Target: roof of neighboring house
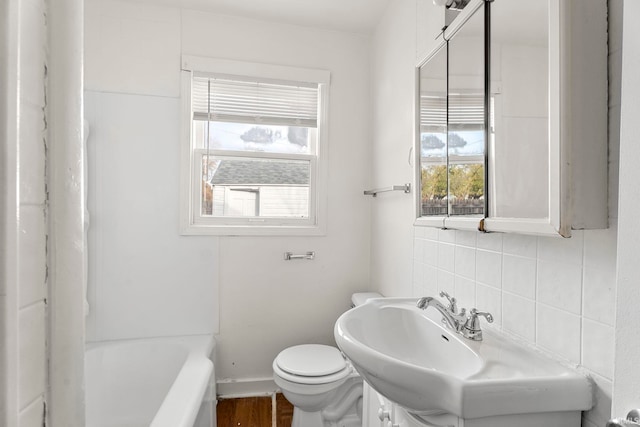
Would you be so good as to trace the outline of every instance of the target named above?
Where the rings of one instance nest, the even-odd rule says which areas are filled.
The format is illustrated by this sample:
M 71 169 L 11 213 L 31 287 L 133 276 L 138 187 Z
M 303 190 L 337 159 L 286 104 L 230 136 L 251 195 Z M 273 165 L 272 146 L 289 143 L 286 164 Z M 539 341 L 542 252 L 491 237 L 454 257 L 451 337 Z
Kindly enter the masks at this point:
M 221 160 L 219 165 L 210 181 L 211 185 L 309 185 L 309 164 L 302 162 L 272 161 L 223 160 Z

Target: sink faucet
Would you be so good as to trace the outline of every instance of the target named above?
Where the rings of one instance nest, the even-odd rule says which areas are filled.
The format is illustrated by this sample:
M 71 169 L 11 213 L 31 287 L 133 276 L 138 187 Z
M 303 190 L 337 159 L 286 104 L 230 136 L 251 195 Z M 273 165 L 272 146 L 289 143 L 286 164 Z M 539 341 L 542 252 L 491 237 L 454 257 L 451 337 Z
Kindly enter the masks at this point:
M 480 325 L 479 316 L 483 316 L 489 323 L 493 323 L 493 317 L 490 313 L 477 311 L 474 307 L 466 317 L 466 309 L 463 308 L 458 314 L 457 310 L 456 299 L 450 296 L 445 292 L 441 292 L 440 296 L 448 299 L 450 305 L 446 306 L 436 299 L 432 297 L 423 297 L 418 300 L 417 307 L 423 310 L 431 306 L 437 309 L 443 316 L 442 320 L 444 324 L 466 338 L 476 341 L 482 341 L 482 332 Z
M 446 306 L 436 299 L 432 297 L 421 297 L 417 303 L 417 307 L 424 310 L 431 306 L 437 309 L 443 315 L 443 322 L 450 328 L 459 333 L 462 329 L 463 325 L 462 321 L 465 319 L 465 308 L 459 313 L 454 313 L 450 306 Z

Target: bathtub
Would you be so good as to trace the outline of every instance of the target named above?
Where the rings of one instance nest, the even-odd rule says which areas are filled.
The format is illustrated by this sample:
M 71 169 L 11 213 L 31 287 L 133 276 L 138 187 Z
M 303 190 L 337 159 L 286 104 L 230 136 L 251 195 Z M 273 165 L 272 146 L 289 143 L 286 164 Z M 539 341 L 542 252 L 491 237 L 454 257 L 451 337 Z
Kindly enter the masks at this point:
M 210 358 L 215 345 L 213 337 L 208 335 L 105 342 L 87 345 L 85 360 L 86 400 L 86 427 L 192 427 L 196 421 L 198 426 L 215 426 L 215 377 L 213 373 L 213 364 Z M 203 414 L 208 421 L 202 421 L 203 413 L 208 411 L 214 414 Z M 208 398 L 209 408 L 204 409 Z

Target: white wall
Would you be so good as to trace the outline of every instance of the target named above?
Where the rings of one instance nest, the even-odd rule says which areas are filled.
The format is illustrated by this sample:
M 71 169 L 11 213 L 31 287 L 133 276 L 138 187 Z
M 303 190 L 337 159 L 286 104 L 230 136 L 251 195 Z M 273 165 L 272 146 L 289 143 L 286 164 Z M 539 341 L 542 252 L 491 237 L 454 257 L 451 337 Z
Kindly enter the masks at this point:
M 86 6 L 86 76 L 87 116 L 92 127 L 89 140 L 91 231 L 89 339 L 95 340 L 214 331 L 219 330 L 217 375 L 223 379 L 272 381 L 272 360 L 281 349 L 293 344 L 309 342 L 333 343 L 333 322 L 348 305 L 351 292 L 369 288 L 369 201 L 361 193 L 370 184 L 367 170 L 371 132 L 369 128 L 369 39 L 362 35 L 309 29 L 181 9 L 115 1 L 89 1 Z M 328 233 L 322 237 L 182 237 L 178 236 L 179 126 L 180 55 L 184 54 L 324 69 L 331 71 L 329 160 Z M 315 261 L 284 262 L 284 251 L 303 252 L 316 250 Z M 219 304 L 219 325 L 216 311 Z
M 610 228 L 606 230 L 574 231 L 571 239 L 533 237 L 508 234 L 487 234 L 415 227 L 413 241 L 412 286 L 407 286 L 406 258 L 411 252 L 405 235 L 412 222 L 413 207 L 404 199 L 374 200 L 372 231 L 372 278 L 384 295 L 436 295 L 441 289 L 455 295 L 463 307 L 474 307 L 492 312 L 496 320 L 493 326 L 518 337 L 559 358 L 579 366 L 595 380 L 596 407 L 584 416 L 583 426 L 603 426 L 610 415 L 614 359 L 613 355 L 615 311 L 617 192 L 612 190 L 610 201 Z M 402 159 L 411 140 L 412 118 L 412 68 L 419 58 L 412 57 L 423 41 L 410 39 L 416 20 L 411 11 L 424 0 L 400 0 L 392 2 L 384 20 L 378 28 L 374 41 L 374 73 L 372 81 L 375 97 L 374 170 L 377 180 L 411 176 Z M 614 51 L 610 59 L 612 69 L 611 86 L 610 185 L 613 190 L 617 189 L 618 139 L 616 124 L 619 119 L 619 95 L 615 92 L 619 77 L 618 54 Z M 612 44 L 619 46 L 617 23 L 612 21 Z M 617 14 L 621 1 L 611 3 L 612 13 Z M 392 160 L 384 165 L 380 159 L 387 157 Z M 388 120 L 380 119 L 386 113 Z
M 621 113 L 619 211 L 617 312 L 616 324 L 615 369 L 615 383 L 613 405 L 613 416 L 624 417 L 632 409 L 640 407 L 640 374 L 637 367 L 637 363 L 640 356 L 640 330 L 637 326 L 640 321 L 640 286 L 638 286 L 638 241 L 640 234 L 637 217 L 638 207 L 638 183 L 640 178 L 636 162 L 639 156 L 638 145 L 640 106 L 640 84 L 637 79 L 640 72 L 640 30 L 637 24 L 637 18 L 640 14 L 640 3 L 633 1 L 624 1 L 624 20 L 622 14 L 617 14 L 613 17 L 623 28 L 623 37 L 615 44 L 616 66 L 622 68 L 622 79 L 617 89 L 622 91 L 622 96 L 614 106 Z M 616 5 L 621 11 L 623 0 L 617 0 Z
M 413 183 L 414 169 L 409 163 L 410 151 L 413 144 L 413 115 L 416 50 L 416 1 L 403 0 L 391 2 L 374 35 L 372 46 L 373 57 L 371 61 L 373 102 L 373 140 L 371 178 L 372 188 Z M 372 210 L 371 245 L 371 280 L 376 289 L 384 295 L 407 295 L 411 293 L 412 249 L 413 222 L 415 218 L 414 195 L 416 190 L 412 189 L 411 196 L 400 192 L 383 193 L 371 201 Z
M 0 46 L 2 90 L 1 124 L 0 179 L 0 193 L 2 198 L 0 216 L 0 317 L 0 346 L 2 354 L 0 372 L 0 424 L 10 426 L 43 426 L 46 385 L 46 274 L 47 264 L 46 241 L 45 146 L 46 135 L 45 106 L 46 25 L 45 20 L 45 2 L 37 0 L 12 0 L 2 4 L 2 42 Z
M 179 157 L 179 100 L 174 98 L 86 91 L 85 96 L 86 117 L 91 127 L 88 144 L 90 229 L 89 236 L 89 294 L 90 314 L 87 319 L 89 341 L 142 337 L 208 333 L 217 331 L 216 294 L 216 263 L 217 239 L 179 237 L 178 232 L 178 207 L 171 205 L 179 200 Z

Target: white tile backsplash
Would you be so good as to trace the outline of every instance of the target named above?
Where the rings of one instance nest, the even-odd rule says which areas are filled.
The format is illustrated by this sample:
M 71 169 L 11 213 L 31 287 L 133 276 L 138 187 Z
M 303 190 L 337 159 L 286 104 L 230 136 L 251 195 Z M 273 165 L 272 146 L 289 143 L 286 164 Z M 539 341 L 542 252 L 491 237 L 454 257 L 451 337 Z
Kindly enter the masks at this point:
M 475 307 L 476 303 L 476 286 L 474 281 L 461 276 L 456 275 L 454 278 L 455 291 L 454 294 L 458 301 L 458 305 L 461 307 Z
M 615 321 L 615 310 L 616 294 L 615 290 L 616 276 L 615 270 L 611 271 L 604 271 L 585 266 L 584 271 L 583 296 L 583 317 L 613 326 Z
M 583 231 L 579 230 L 572 230 L 572 234 L 570 238 L 551 237 L 538 237 L 538 258 L 540 259 L 577 264 L 581 264 L 583 256 Z
M 498 289 L 483 285 L 478 282 L 476 289 L 476 307 L 478 310 L 488 312 L 492 314 L 494 319 L 493 326 L 499 328 L 502 324 L 502 292 Z
M 438 241 L 439 237 L 439 231 L 441 231 L 437 228 L 431 227 L 413 227 L 416 228 L 424 228 L 425 230 L 423 234 L 424 234 L 424 238 L 427 239 L 431 240 Z
M 582 337 L 582 365 L 591 371 L 601 375 L 608 379 L 613 379 L 614 353 L 615 348 L 614 343 L 615 331 L 612 326 L 606 325 L 583 318 Z
M 455 245 L 448 243 L 440 242 L 438 245 L 438 267 L 443 270 L 453 273 L 455 270 Z
M 417 294 L 422 296 L 433 295 L 438 295 L 438 270 L 436 267 L 428 265 L 424 265 L 423 274 L 423 281 L 421 286 L 422 292 Z
M 479 233 L 476 240 L 476 245 L 478 249 L 482 249 L 500 252 L 502 252 L 503 248 L 503 233 Z
M 417 239 L 414 239 L 413 258 L 415 260 L 421 260 L 423 257 L 423 252 L 424 240 L 415 238 Z
M 421 286 L 424 281 L 424 271 L 423 264 L 414 261 L 413 266 L 413 284 L 416 285 Z
M 536 273 L 536 259 L 503 254 L 502 284 L 502 288 L 506 291 L 531 299 L 535 299 Z
M 423 240 L 423 263 L 433 266 L 438 266 L 438 242 L 435 240 Z
M 581 310 L 582 288 L 582 269 L 580 265 L 570 264 L 544 260 L 538 260 L 537 295 L 537 300 L 548 305 L 576 314 L 580 314 Z
M 616 254 L 617 238 L 616 229 L 593 230 L 584 234 L 584 264 L 589 266 L 592 269 L 615 272 L 616 264 Z
M 438 229 L 438 237 L 439 241 L 444 242 L 451 243 L 455 243 L 456 234 L 456 230 L 446 229 Z
M 499 289 L 502 287 L 502 253 L 482 250 L 477 250 L 476 255 L 476 278 L 477 282 Z
M 536 343 L 541 347 L 573 363 L 580 364 L 581 320 L 579 316 L 541 304 L 537 304 L 536 325 L 537 336 L 536 337 Z
M 450 295 L 455 296 L 454 274 L 441 269 L 438 269 L 438 278 L 437 285 L 438 293 L 444 291 L 450 294 Z
M 514 234 L 505 234 L 503 237 L 503 252 L 507 254 L 516 255 L 524 257 L 534 258 L 536 257 L 537 243 L 537 239 L 533 236 Z
M 461 246 L 476 247 L 476 239 L 477 233 L 468 231 L 457 230 L 455 236 L 455 244 Z
M 422 287 L 426 289 L 431 289 L 433 290 L 432 294 L 434 295 L 437 293 L 438 285 L 438 271 L 437 267 L 430 265 L 425 264 L 423 270 L 423 280 Z
M 454 260 L 455 267 L 455 271 L 456 275 L 462 276 L 468 279 L 475 279 L 476 259 L 476 250 L 465 246 L 455 246 L 455 262 Z
M 535 338 L 536 318 L 535 301 L 505 292 L 502 295 L 502 313 L 503 317 L 502 324 L 503 329 L 519 336 L 530 342 L 534 342 Z

